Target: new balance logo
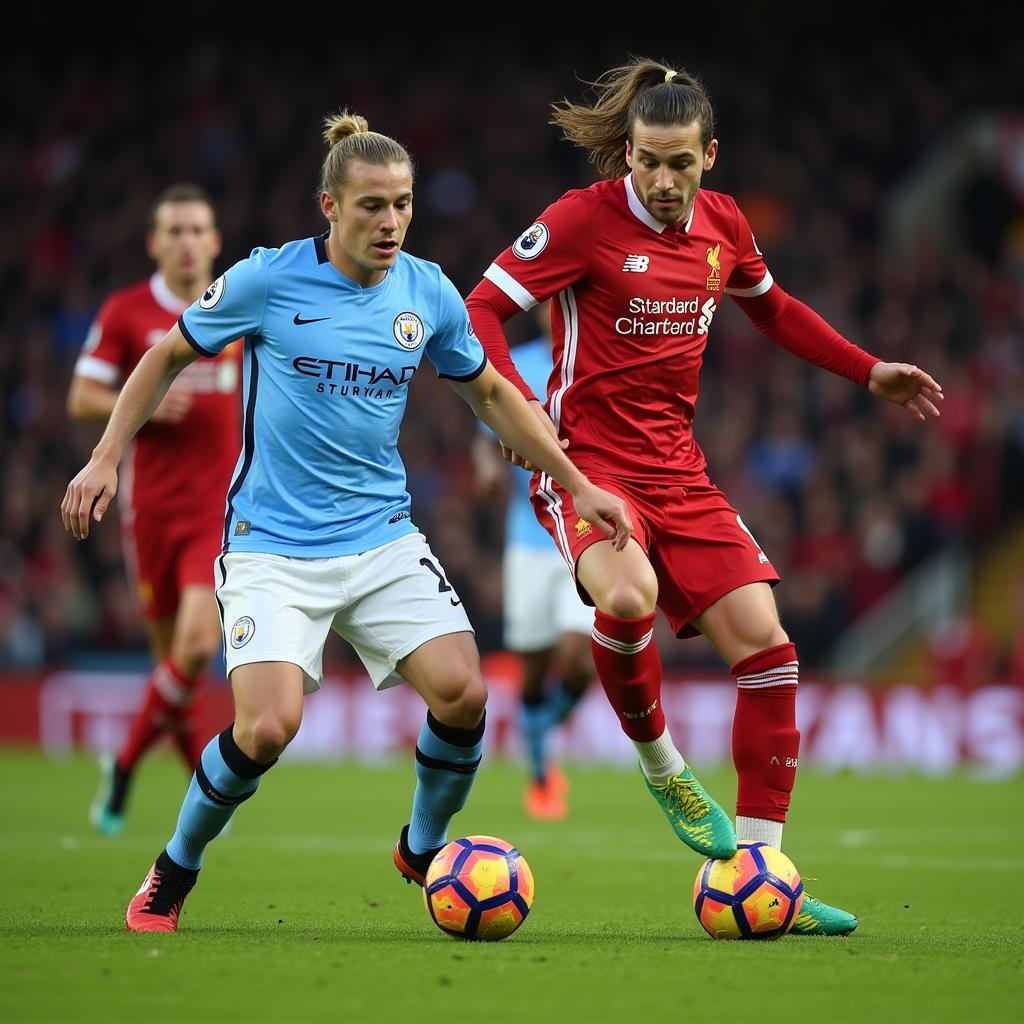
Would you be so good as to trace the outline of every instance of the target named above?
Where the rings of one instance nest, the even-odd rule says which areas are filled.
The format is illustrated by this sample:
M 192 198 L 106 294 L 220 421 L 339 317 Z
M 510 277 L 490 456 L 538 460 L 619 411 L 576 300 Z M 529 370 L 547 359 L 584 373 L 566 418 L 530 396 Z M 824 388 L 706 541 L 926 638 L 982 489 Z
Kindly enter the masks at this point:
M 650 258 L 644 255 L 635 255 L 631 254 L 626 256 L 622 269 L 623 272 L 627 272 L 642 273 L 647 271 L 649 266 Z

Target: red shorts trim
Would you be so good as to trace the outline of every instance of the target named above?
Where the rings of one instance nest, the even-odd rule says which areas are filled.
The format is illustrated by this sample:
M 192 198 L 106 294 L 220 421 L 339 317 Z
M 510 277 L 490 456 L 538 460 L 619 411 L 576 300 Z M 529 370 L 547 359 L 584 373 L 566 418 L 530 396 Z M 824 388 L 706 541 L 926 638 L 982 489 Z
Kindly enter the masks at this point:
M 135 576 L 142 614 L 148 620 L 173 618 L 177 611 L 182 590 L 188 585 L 205 585 L 214 588 L 214 561 L 222 549 L 223 516 L 196 519 L 172 519 L 136 512 L 133 523 L 125 527 L 123 539 L 126 559 L 131 575 Z
M 592 482 L 622 498 L 627 503 L 634 526 L 634 538 L 649 558 L 659 583 L 658 605 L 678 637 L 698 635 L 691 623 L 719 599 L 737 588 L 756 582 L 778 583 L 778 574 L 722 491 L 709 482 L 684 486 L 635 486 L 591 476 Z M 545 474 L 536 474 L 531 486 L 531 498 L 538 520 L 552 537 L 574 576 L 577 560 L 588 546 L 608 539 L 600 530 L 580 518 L 567 491 Z M 591 606 L 593 602 L 577 581 L 582 599 Z

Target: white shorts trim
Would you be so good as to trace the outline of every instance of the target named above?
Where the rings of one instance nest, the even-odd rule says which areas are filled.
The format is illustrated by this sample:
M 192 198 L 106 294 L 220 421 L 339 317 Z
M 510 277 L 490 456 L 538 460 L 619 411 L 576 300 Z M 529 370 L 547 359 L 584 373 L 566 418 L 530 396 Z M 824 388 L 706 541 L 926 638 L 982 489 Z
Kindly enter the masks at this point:
M 593 627 L 594 609 L 585 605 L 580 598 L 574 581 L 565 561 L 556 548 L 535 548 L 513 544 L 506 549 L 503 568 L 504 634 L 506 646 L 517 653 L 543 650 L 557 645 L 564 633 L 578 633 L 589 636 Z
M 302 669 L 305 694 L 319 689 L 323 675 L 323 649 L 331 629 L 353 646 L 377 690 L 405 682 L 395 670 L 396 663 L 430 639 L 453 633 L 473 631 L 461 602 L 422 534 L 413 533 L 361 554 L 322 558 L 295 558 L 274 554 L 243 552 L 228 553 L 217 558 L 217 598 L 222 609 L 227 675 L 241 665 L 267 661 L 285 661 Z

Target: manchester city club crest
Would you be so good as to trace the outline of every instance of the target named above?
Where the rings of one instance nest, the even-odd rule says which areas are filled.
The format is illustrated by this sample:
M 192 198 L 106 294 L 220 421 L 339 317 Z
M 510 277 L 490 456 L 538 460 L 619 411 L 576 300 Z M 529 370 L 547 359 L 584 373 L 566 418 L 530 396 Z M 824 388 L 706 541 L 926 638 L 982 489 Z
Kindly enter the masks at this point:
M 418 315 L 412 312 L 406 311 L 396 317 L 393 326 L 393 331 L 396 341 L 405 349 L 411 351 L 419 347 L 424 337 L 424 329 L 422 321 Z
M 536 222 L 512 245 L 512 252 L 519 258 L 525 260 L 532 260 L 539 256 L 545 248 L 549 239 L 549 233 L 547 227 L 541 222 Z
M 231 628 L 230 637 L 230 643 L 233 648 L 237 649 L 243 647 L 253 637 L 255 630 L 255 625 L 253 619 L 248 616 L 242 616 L 235 622 Z
M 226 286 L 225 278 L 223 275 L 219 277 L 208 287 L 199 300 L 199 305 L 201 309 L 208 310 L 214 308 L 220 301 L 223 296 Z

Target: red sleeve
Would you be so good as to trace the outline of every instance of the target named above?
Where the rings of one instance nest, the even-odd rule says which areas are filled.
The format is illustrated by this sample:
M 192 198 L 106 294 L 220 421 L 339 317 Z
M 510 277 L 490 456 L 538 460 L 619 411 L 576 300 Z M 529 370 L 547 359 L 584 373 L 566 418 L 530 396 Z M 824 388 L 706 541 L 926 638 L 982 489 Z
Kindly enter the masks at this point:
M 590 262 L 592 228 L 587 193 L 580 189 L 569 192 L 547 208 L 533 224 L 508 248 L 497 257 L 484 274 L 485 279 L 466 300 L 473 326 L 491 362 L 500 373 L 515 384 L 528 400 L 537 400 L 515 369 L 501 324 L 517 312 L 527 310 L 585 276 Z
M 516 313 L 520 311 L 520 307 L 500 289 L 486 279 L 481 281 L 465 301 L 474 332 L 481 343 L 488 358 L 500 374 L 516 386 L 527 400 L 538 400 L 516 369 L 502 325 Z
M 114 298 L 110 298 L 102 306 L 87 335 L 75 367 L 75 374 L 89 378 L 112 387 L 118 385 L 126 375 L 130 359 L 130 346 L 125 327 L 121 304 Z
M 811 308 L 784 292 L 777 284 L 772 284 L 766 292 L 755 297 L 744 297 L 734 294 L 733 298 L 758 329 L 779 345 L 801 358 L 866 387 L 871 369 L 879 360 L 844 338 Z
M 751 298 L 765 293 L 771 288 L 773 281 L 762 254 L 757 245 L 748 222 L 738 206 L 734 206 L 736 217 L 736 245 L 737 255 L 736 262 L 726 282 L 725 292 L 737 298 Z

